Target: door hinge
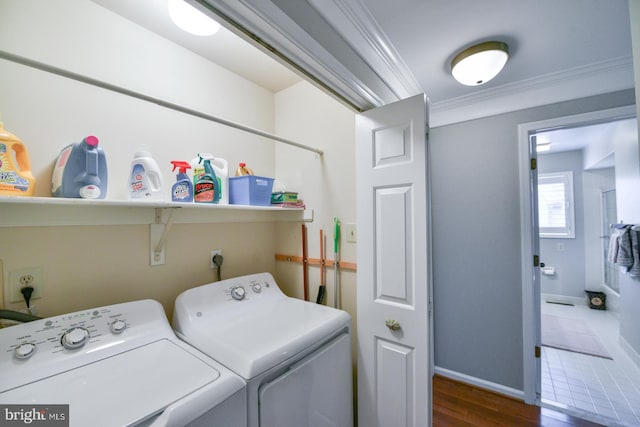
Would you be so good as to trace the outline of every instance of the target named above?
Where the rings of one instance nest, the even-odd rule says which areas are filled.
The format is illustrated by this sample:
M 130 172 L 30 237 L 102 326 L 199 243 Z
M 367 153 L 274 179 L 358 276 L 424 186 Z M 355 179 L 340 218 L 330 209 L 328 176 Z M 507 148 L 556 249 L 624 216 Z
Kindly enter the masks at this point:
M 534 255 L 533 258 L 533 265 L 534 267 L 538 267 L 540 263 L 539 258 L 539 256 L 538 255 Z
M 536 170 L 537 168 L 537 159 L 535 158 L 531 158 L 530 161 L 530 166 L 531 170 Z
M 540 358 L 541 356 L 541 350 L 540 346 L 535 346 L 535 358 Z

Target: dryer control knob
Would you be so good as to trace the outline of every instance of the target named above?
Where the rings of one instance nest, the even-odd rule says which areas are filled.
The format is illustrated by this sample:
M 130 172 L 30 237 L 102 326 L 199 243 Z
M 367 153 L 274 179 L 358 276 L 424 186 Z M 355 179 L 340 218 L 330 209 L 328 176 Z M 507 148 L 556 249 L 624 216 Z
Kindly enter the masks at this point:
M 260 293 L 262 289 L 261 285 L 258 283 L 256 283 L 252 285 L 252 288 L 255 293 Z
M 15 357 L 19 359 L 26 359 L 30 357 L 34 354 L 36 347 L 36 345 L 32 343 L 23 343 L 18 346 L 14 351 Z
M 239 285 L 231 290 L 231 294 L 234 300 L 242 300 L 245 296 L 245 289 Z
M 76 349 L 82 347 L 86 342 L 89 336 L 89 332 L 87 329 L 80 327 L 76 327 L 68 330 L 64 333 L 62 337 L 61 342 L 64 348 L 69 349 Z
M 125 322 L 121 320 L 116 320 L 110 324 L 110 328 L 112 333 L 117 334 L 121 333 L 125 330 L 127 326 L 126 322 Z

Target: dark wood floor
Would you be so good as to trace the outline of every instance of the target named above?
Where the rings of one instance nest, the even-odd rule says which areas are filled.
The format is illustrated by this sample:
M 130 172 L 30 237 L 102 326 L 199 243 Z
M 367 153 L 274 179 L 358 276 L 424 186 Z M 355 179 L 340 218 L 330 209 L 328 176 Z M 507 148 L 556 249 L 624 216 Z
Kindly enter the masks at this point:
M 456 427 L 482 427 L 486 426 L 529 427 L 539 426 L 552 427 L 592 427 L 600 425 L 545 408 L 525 404 L 515 399 L 489 391 L 481 389 L 436 375 L 433 381 L 433 427 L 451 426 Z

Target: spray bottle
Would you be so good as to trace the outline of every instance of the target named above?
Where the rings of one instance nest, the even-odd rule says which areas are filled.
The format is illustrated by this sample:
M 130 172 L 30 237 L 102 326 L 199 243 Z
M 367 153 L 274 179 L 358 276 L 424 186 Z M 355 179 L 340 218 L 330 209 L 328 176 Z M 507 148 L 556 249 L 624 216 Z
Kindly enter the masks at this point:
M 211 164 L 211 160 L 200 157 L 200 163 L 202 163 L 204 167 L 204 174 L 199 175 L 194 186 L 194 201 L 200 203 L 218 203 L 220 194 L 219 191 L 218 182 Z
M 173 167 L 172 172 L 178 168 L 178 172 L 176 176 L 176 183 L 173 184 L 171 193 L 172 201 L 175 202 L 193 202 L 193 184 L 187 173 L 187 169 L 192 168 L 187 161 L 171 161 Z

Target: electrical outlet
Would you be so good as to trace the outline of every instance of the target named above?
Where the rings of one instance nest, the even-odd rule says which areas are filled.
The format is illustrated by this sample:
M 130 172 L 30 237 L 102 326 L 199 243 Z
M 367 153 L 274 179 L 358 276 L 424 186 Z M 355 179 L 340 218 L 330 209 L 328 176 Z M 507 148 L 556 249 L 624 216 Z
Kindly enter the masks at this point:
M 210 257 L 210 268 L 212 269 L 216 269 L 219 267 L 214 263 L 213 259 L 215 255 L 219 255 L 222 256 L 222 250 L 211 250 Z
M 24 301 L 24 297 L 20 290 L 29 285 L 35 289 L 31 297 L 31 300 L 42 298 L 44 291 L 44 274 L 42 268 L 33 267 L 15 270 L 9 272 L 9 303 L 18 303 Z

